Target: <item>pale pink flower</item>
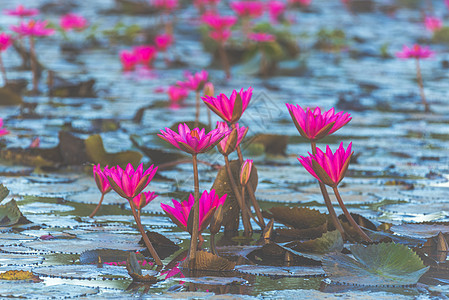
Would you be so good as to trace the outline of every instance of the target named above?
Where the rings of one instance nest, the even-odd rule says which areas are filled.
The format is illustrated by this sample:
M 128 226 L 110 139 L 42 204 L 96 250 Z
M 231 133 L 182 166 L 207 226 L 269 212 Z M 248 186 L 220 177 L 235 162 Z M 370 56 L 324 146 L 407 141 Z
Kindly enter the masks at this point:
M 25 17 L 33 16 L 39 14 L 39 10 L 37 9 L 32 8 L 30 9 L 25 8 L 23 5 L 19 5 L 14 9 L 6 9 L 4 10 L 4 14 L 12 16 Z
M 277 23 L 279 19 L 280 16 L 284 13 L 286 6 L 286 5 L 284 2 L 276 0 L 270 0 L 272 1 L 268 2 L 268 7 L 270 16 L 270 20 L 274 23 Z
M 6 135 L 10 133 L 7 129 L 3 127 L 3 120 L 4 119 L 0 118 L 0 136 L 2 136 Z
M 403 49 L 401 52 L 397 52 L 396 55 L 398 58 L 407 59 L 409 58 L 422 59 L 430 57 L 435 53 L 428 48 L 430 47 L 423 47 L 418 44 L 415 44 L 410 48 L 405 45 L 404 44 Z
M 230 38 L 232 31 L 231 33 L 231 30 L 224 29 L 226 30 L 216 31 L 211 31 L 209 34 L 209 36 L 213 39 L 218 42 L 224 43 Z
M 231 27 L 237 22 L 237 18 L 234 16 L 222 16 L 214 14 L 204 14 L 202 18 L 202 22 L 206 24 L 216 31 L 221 31 L 229 29 Z
M 13 40 L 11 36 L 5 33 L 0 33 L 0 52 L 4 51 L 12 44 Z
M 208 77 L 208 72 L 204 70 L 203 70 L 192 75 L 189 71 L 185 73 L 186 80 L 184 81 L 179 81 L 178 84 L 180 86 L 193 91 L 199 91 L 203 89 L 204 85 L 207 81 Z
M 72 30 L 81 31 L 87 28 L 88 27 L 88 23 L 86 19 L 82 16 L 77 14 L 71 13 L 69 13 L 61 17 L 60 21 L 60 25 L 61 27 L 64 31 L 68 31 Z
M 248 36 L 249 39 L 258 42 L 274 42 L 276 38 L 274 37 L 276 36 L 267 33 L 263 33 L 259 32 L 257 33 L 250 33 Z
M 12 30 L 22 36 L 47 36 L 52 35 L 55 31 L 56 30 L 50 28 L 46 28 L 48 24 L 48 21 L 43 21 L 29 20 L 28 22 L 22 21 L 18 26 L 12 25 L 10 26 L 11 30 Z
M 154 41 L 158 50 L 163 51 L 161 52 L 166 51 L 166 50 L 173 42 L 173 36 L 168 34 L 162 34 L 156 36 Z
M 442 28 L 443 24 L 442 20 L 440 18 L 432 16 L 426 16 L 425 19 L 425 26 L 428 31 L 433 32 Z
M 122 67 L 124 71 L 129 71 L 134 70 L 139 61 L 137 55 L 133 52 L 125 50 L 124 50 L 119 53 L 121 64 L 122 62 Z
M 189 93 L 189 90 L 183 87 L 173 85 L 169 87 L 167 91 L 171 103 L 171 107 L 174 108 L 179 107 L 179 103 L 186 99 Z
M 264 10 L 264 3 L 260 1 L 234 1 L 230 3 L 231 8 L 241 17 L 246 17 L 255 18 L 259 17 L 263 14 Z
M 137 57 L 138 63 L 140 63 L 146 66 L 151 66 L 152 60 L 156 57 L 157 51 L 155 47 L 150 45 L 143 45 L 141 46 L 137 46 L 133 48 L 133 52 L 136 57 Z

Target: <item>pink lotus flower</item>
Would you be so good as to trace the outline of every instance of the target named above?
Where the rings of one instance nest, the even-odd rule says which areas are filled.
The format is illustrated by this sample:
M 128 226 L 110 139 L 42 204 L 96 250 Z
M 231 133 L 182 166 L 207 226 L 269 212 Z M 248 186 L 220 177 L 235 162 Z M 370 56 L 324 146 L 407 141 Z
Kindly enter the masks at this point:
M 69 13 L 61 17 L 60 21 L 60 25 L 63 30 L 68 31 L 72 30 L 81 31 L 87 28 L 88 27 L 88 23 L 86 19 L 83 16 L 72 13 Z
M 410 58 L 422 59 L 430 57 L 435 53 L 428 48 L 430 47 L 422 47 L 418 44 L 414 44 L 412 48 L 410 48 L 405 45 L 404 44 L 403 49 L 401 52 L 397 52 L 396 55 L 399 58 L 407 59 Z
M 204 86 L 207 81 L 208 77 L 208 72 L 204 70 L 203 70 L 199 72 L 198 72 L 193 75 L 189 72 L 185 72 L 186 81 L 183 82 L 179 81 L 178 84 L 180 86 L 193 91 L 200 91 Z
M 133 201 L 137 209 L 140 210 L 144 207 L 148 205 L 151 201 L 155 199 L 159 195 L 155 195 L 155 192 L 147 191 L 149 192 L 143 192 L 133 198 Z
M 202 18 L 202 22 L 206 24 L 216 31 L 219 32 L 226 30 L 233 26 L 237 21 L 237 18 L 233 16 L 222 16 L 214 14 L 204 14 Z
M 215 190 L 211 190 L 209 194 L 206 189 L 202 194 L 199 200 L 199 233 L 206 229 L 209 224 L 212 217 L 215 211 L 219 206 L 223 205 L 226 199 L 227 193 L 220 198 L 215 194 Z M 172 198 L 173 207 L 165 204 L 161 204 L 161 207 L 170 219 L 180 228 L 185 231 L 187 231 L 187 224 L 190 212 L 194 204 L 194 196 L 190 193 L 188 200 L 180 203 Z
M 40 144 L 40 139 L 41 138 L 37 137 L 33 139 L 29 147 L 30 148 L 39 148 Z
M 243 113 L 246 109 L 251 99 L 253 90 L 250 86 L 247 91 L 244 91 L 243 88 L 238 93 L 234 89 L 229 98 L 225 94 L 220 94 L 216 97 L 211 97 L 206 95 L 205 97 L 201 97 L 205 104 L 215 113 L 224 120 L 231 123 L 234 123 L 238 121 Z
M 125 170 L 124 170 L 119 166 L 111 168 L 106 173 L 107 177 L 112 189 L 120 195 L 120 196 L 129 200 L 135 197 L 141 193 L 143 189 L 147 186 L 154 176 L 158 168 L 152 165 L 143 173 L 143 164 L 140 164 L 135 171 L 131 164 L 128 164 Z
M 242 186 L 246 185 L 248 183 L 251 173 L 253 162 L 253 160 L 247 159 L 243 164 L 241 167 L 240 176 L 240 182 Z
M 163 10 L 165 10 L 169 12 L 174 11 L 179 5 L 178 0 L 152 0 L 152 5 L 157 8 Z
M 155 39 L 155 42 L 157 49 L 163 52 L 164 51 L 173 43 L 173 36 L 168 34 L 160 34 L 162 35 L 157 35 Z
M 0 52 L 4 51 L 12 44 L 12 40 L 13 41 L 11 36 L 5 33 L 0 33 Z
M 155 47 L 150 45 L 143 45 L 141 46 L 137 46 L 133 48 L 133 52 L 134 54 L 137 58 L 138 62 L 147 66 L 150 66 L 153 59 L 156 57 L 157 51 Z
M 263 14 L 264 8 L 264 3 L 259 1 L 234 1 L 230 3 L 231 8 L 241 17 L 248 17 L 255 18 L 259 17 Z
M 217 145 L 218 151 L 224 155 L 228 155 L 237 149 L 237 148 L 243 139 L 247 135 L 248 128 L 243 126 L 239 128 L 239 124 L 235 122 L 235 129 L 229 128 L 227 122 L 217 122 L 217 128 L 222 132 L 228 132 L 224 137 Z
M 224 30 L 220 31 L 211 31 L 209 34 L 209 36 L 213 39 L 218 42 L 224 43 L 230 38 L 231 34 L 231 30 Z
M 445 0 L 444 2 L 447 8 L 449 9 L 449 0 Z
M 270 20 L 274 23 L 277 23 L 279 19 L 280 16 L 284 13 L 286 6 L 286 5 L 284 2 L 275 0 L 273 0 L 268 3 L 268 7 L 270 16 Z
M 346 150 L 344 148 L 342 142 L 338 148 L 333 154 L 329 146 L 326 147 L 326 152 L 324 153 L 321 149 L 317 148 L 317 154 L 315 155 L 309 153 L 308 157 L 300 156 L 299 161 L 309 173 L 321 182 L 332 187 L 336 187 L 344 177 L 349 165 L 350 159 L 353 153 L 351 151 L 352 141 Z
M 6 135 L 10 133 L 7 129 L 3 127 L 3 120 L 4 119 L 0 118 L 0 136 L 2 136 Z
M 189 93 L 188 89 L 187 89 L 183 87 L 174 86 L 170 86 L 168 89 L 167 93 L 168 93 L 171 103 L 175 107 L 176 107 L 180 104 L 177 103 L 184 101 L 182 100 L 186 99 Z
M 23 5 L 19 5 L 14 9 L 6 9 L 4 10 L 4 14 L 12 16 L 25 17 L 33 16 L 39 14 L 39 10 L 37 9 L 32 8 L 30 9 L 25 8 Z
M 107 165 L 102 172 L 100 165 L 100 164 L 93 166 L 93 173 L 96 184 L 98 188 L 102 194 L 105 194 L 111 191 L 111 186 L 107 177 L 107 176 L 109 169 Z
M 301 136 L 310 140 L 317 140 L 333 133 L 348 123 L 352 119 L 349 113 L 340 112 L 336 114 L 334 108 L 331 109 L 322 113 L 320 108 L 316 108 L 312 111 L 309 107 L 305 111 L 299 105 L 295 106 L 291 104 L 286 103 L 288 110 L 295 125 Z
M 18 26 L 12 25 L 10 26 L 11 30 L 12 30 L 22 36 L 47 36 L 52 35 L 55 31 L 56 30 L 50 28 L 46 28 L 48 24 L 48 21 L 43 21 L 29 20 L 28 22 L 22 21 Z
M 426 16 L 425 19 L 425 26 L 428 31 L 433 32 L 442 28 L 443 24 L 442 20 L 440 18 L 431 16 Z
M 129 71 L 134 70 L 136 66 L 138 63 L 138 59 L 137 55 L 133 52 L 127 51 L 128 50 L 124 50 L 119 53 L 121 64 L 122 62 L 122 67 L 124 71 Z
M 179 133 L 175 132 L 169 128 L 165 128 L 166 131 L 161 130 L 161 134 L 158 134 L 159 137 L 165 140 L 170 143 L 177 148 L 193 155 L 200 153 L 203 153 L 214 147 L 224 136 L 227 132 L 223 132 L 218 129 L 211 130 L 208 134 L 205 134 L 205 129 L 195 128 L 191 130 L 185 123 L 183 124 L 179 124 L 178 129 Z
M 249 39 L 258 42 L 274 42 L 275 40 L 275 36 L 267 33 L 250 33 L 248 36 Z

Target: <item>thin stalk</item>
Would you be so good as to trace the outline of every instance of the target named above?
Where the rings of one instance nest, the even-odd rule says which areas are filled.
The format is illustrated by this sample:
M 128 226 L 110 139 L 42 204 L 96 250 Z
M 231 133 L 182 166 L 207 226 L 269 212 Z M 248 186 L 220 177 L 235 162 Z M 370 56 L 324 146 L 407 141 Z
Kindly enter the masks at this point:
M 195 127 L 198 127 L 199 122 L 200 110 L 200 92 L 198 91 L 196 91 L 196 108 L 195 123 Z
M 89 216 L 91 218 L 93 218 L 98 211 L 101 206 L 105 194 L 103 192 L 100 199 L 100 200 L 97 206 L 96 207 Z
M 210 237 L 210 246 L 212 254 L 217 255 L 218 255 L 218 253 L 216 249 L 215 240 L 215 234 L 211 234 Z
M 234 180 L 231 169 L 228 157 L 224 156 L 226 168 L 230 184 L 236 197 L 238 203 L 242 213 L 242 220 L 245 232 L 251 232 L 253 231 L 248 217 L 249 213 L 247 212 L 246 208 L 243 204 L 243 201 L 240 193 Z
M 152 245 L 152 244 L 147 235 L 136 212 L 136 208 L 132 199 L 133 198 L 128 198 L 130 199 L 127 199 L 131 207 L 131 210 L 136 223 L 139 230 L 141 234 L 145 244 L 153 258 L 154 258 L 157 265 L 159 266 L 163 266 L 163 264 L 157 253 Z
M 242 212 L 246 210 L 247 209 L 245 195 L 245 187 L 243 184 L 241 193 L 242 197 L 242 208 L 241 206 Z M 245 236 L 249 235 L 249 231 L 248 233 L 247 228 L 244 228 L 244 232 Z
M 255 192 L 251 184 L 247 184 L 247 188 L 249 196 L 253 206 L 258 220 L 256 223 L 260 226 L 262 230 L 265 228 L 265 224 L 264 219 L 262 215 L 260 207 L 257 200 L 255 196 Z M 239 145 L 238 144 L 237 149 L 237 153 L 239 158 L 240 164 L 243 164 L 243 158 L 242 153 Z M 235 124 L 232 124 L 233 128 L 235 127 Z
M 331 220 L 336 229 L 344 236 L 345 235 L 344 230 L 339 220 L 331 202 L 329 195 L 325 186 L 321 181 L 318 181 L 321 192 L 323 196 L 324 201 L 331 217 Z M 311 141 L 312 152 L 315 156 L 317 152 L 316 147 L 316 143 L 315 141 Z
M 141 210 L 139 209 L 137 209 L 137 216 L 139 219 L 140 221 L 141 219 Z
M 0 55 L 0 67 L 4 82 L 5 87 L 7 84 L 7 79 L 6 72 L 3 62 L 1 55 L 1 52 Z
M 358 233 L 364 240 L 368 242 L 372 242 L 372 241 L 368 236 L 360 227 L 355 221 L 350 214 L 343 202 L 340 195 L 337 187 L 335 186 L 334 188 L 333 186 L 333 190 L 338 202 L 344 213 L 346 217 L 350 223 Z
M 198 168 L 197 155 L 195 154 L 191 156 L 193 161 L 194 183 L 194 197 L 195 199 L 193 208 L 193 218 L 192 233 L 190 246 L 189 259 L 189 269 L 192 270 L 196 268 L 195 261 L 198 242 L 198 238 L 199 232 L 198 233 L 199 223 L 199 187 Z
M 423 83 L 420 65 L 419 60 L 419 58 L 416 59 L 416 64 L 417 80 L 420 91 L 421 99 L 423 104 L 425 108 L 425 112 L 430 112 L 430 107 L 426 99 L 424 91 Z
M 38 87 L 37 70 L 37 64 L 35 51 L 34 40 L 32 36 L 30 36 L 30 60 L 32 71 L 33 79 L 32 77 L 33 89 L 32 91 L 35 93 L 38 91 Z
M 226 74 L 226 77 L 228 80 L 231 76 L 230 71 L 230 67 L 228 58 L 225 50 L 224 43 L 220 41 L 218 49 L 220 57 L 224 70 Z

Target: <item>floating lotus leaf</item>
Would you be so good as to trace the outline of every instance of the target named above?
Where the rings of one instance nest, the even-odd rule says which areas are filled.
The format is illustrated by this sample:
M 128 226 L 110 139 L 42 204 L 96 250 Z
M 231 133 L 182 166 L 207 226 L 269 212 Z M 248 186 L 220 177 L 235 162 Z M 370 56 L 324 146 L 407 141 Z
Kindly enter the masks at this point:
M 73 211 L 75 208 L 71 206 L 59 204 L 52 203 L 32 202 L 34 203 L 30 203 L 23 205 L 21 205 L 22 211 L 26 214 L 40 214 L 45 213 L 64 212 Z
M 264 146 L 265 152 L 269 154 L 280 155 L 286 155 L 286 150 L 288 142 L 288 136 L 284 135 L 266 134 L 260 134 L 250 139 L 251 144 L 261 144 Z
M 0 202 L 4 200 L 9 194 L 9 190 L 2 184 L 0 184 Z
M 225 230 L 238 230 L 239 218 L 238 220 L 240 211 L 238 204 L 228 178 L 227 172 L 225 167 L 222 167 L 218 172 L 215 180 L 211 188 L 211 189 L 215 189 L 216 195 L 220 197 L 227 193 L 226 201 L 223 206 L 224 215 L 222 224 L 225 228 Z M 236 184 L 239 190 L 241 190 L 240 179 L 239 181 L 240 167 L 240 162 L 237 160 L 235 160 L 230 162 L 231 171 L 233 175 Z M 248 182 L 253 188 L 254 192 L 256 189 L 258 180 L 257 169 L 255 165 L 253 165 L 249 181 Z M 246 190 L 245 199 L 250 199 L 247 191 Z
M 367 246 L 359 245 L 353 245 L 350 250 L 355 258 L 339 253 L 331 253 L 326 255 L 323 259 L 323 268 L 328 276 L 333 282 L 356 285 L 379 286 L 396 286 L 413 285 L 417 283 L 419 279 L 428 269 L 416 253 L 404 245 L 392 243 L 380 243 Z
M 350 291 L 346 286 L 340 286 L 332 285 L 331 288 L 340 288 L 336 291 L 328 291 L 328 286 L 324 288 L 324 292 L 318 285 L 317 290 L 309 289 L 309 286 L 303 289 L 276 290 L 272 291 L 264 292 L 260 295 L 262 299 L 306 299 L 311 300 L 315 299 L 332 300 L 336 300 L 349 299 L 353 300 L 357 299 L 370 300 L 408 300 L 414 296 L 408 295 L 401 295 L 399 291 L 387 291 L 379 290 L 381 291 L 365 290 L 355 290 L 353 286 Z
M 342 236 L 338 230 L 334 230 L 323 234 L 322 236 L 316 239 L 311 240 L 303 242 L 298 241 L 292 242 L 284 246 L 298 252 L 318 254 L 323 254 L 335 251 L 340 252 L 343 248 L 344 244 Z
M 208 276 L 205 276 L 201 277 L 192 277 L 176 278 L 176 280 L 187 282 L 190 282 L 196 284 L 220 286 L 229 285 L 241 285 L 246 283 L 247 281 L 244 279 L 237 277 L 226 277 Z
M 319 227 L 324 224 L 327 224 L 327 218 L 325 214 L 321 213 L 317 210 L 304 207 L 274 207 L 270 209 L 270 213 L 268 212 L 264 212 L 264 217 L 271 219 L 272 217 L 276 221 L 291 227 L 298 229 L 309 229 Z
M 27 271 L 15 270 L 10 270 L 12 271 L 8 271 L 1 273 L 0 274 L 0 280 L 7 280 L 12 281 L 21 280 L 25 280 L 34 282 L 38 282 L 43 281 L 37 276 L 31 272 Z
M 104 147 L 103 142 L 101 136 L 97 134 L 89 137 L 85 140 L 86 151 L 89 158 L 93 163 L 98 164 L 98 163 L 102 166 L 108 165 L 113 166 L 118 165 L 125 169 L 128 163 L 131 163 L 135 168 L 139 163 L 142 158 L 142 154 L 138 152 L 134 151 L 127 151 L 116 153 L 107 153 Z
M 235 270 L 242 273 L 256 275 L 260 276 L 281 277 L 309 277 L 324 276 L 325 274 L 323 268 L 320 266 L 303 266 L 281 267 L 270 266 L 256 265 L 240 265 L 236 266 Z
M 195 264 L 196 268 L 195 270 L 208 271 L 230 271 L 234 269 L 235 263 L 228 260 L 224 258 L 205 251 L 197 251 Z M 183 263 L 182 267 L 188 269 L 189 262 L 187 258 Z
M 6 204 L 0 205 L 0 226 L 9 226 L 17 224 L 25 224 L 30 223 L 22 214 L 17 205 L 16 201 L 13 199 Z
M 0 105 L 18 105 L 22 104 L 23 100 L 21 96 L 17 93 L 11 89 L 7 87 L 0 87 Z
M 78 234 L 77 235 L 78 238 L 84 240 L 96 241 L 98 243 L 108 242 L 127 243 L 131 243 L 136 244 L 139 240 L 141 235 L 125 233 L 119 233 L 121 232 L 114 233 L 114 231 L 109 231 L 105 232 L 99 231 L 96 232 L 90 232 Z
M 58 146 L 53 148 L 11 148 L 5 149 L 0 151 L 0 157 L 5 160 L 11 162 L 15 164 L 19 164 L 28 166 L 41 167 L 52 167 L 56 166 L 62 162 L 59 151 Z
M 181 248 L 163 235 L 156 232 L 146 231 L 146 234 L 154 247 L 156 251 L 159 255 L 161 259 L 163 259 L 169 256 Z M 140 245 L 145 248 L 145 244 L 142 237 L 139 242 L 139 246 Z M 146 250 L 142 253 L 147 256 L 151 256 L 149 252 L 149 251 Z
M 117 280 L 129 278 L 128 273 L 125 267 L 102 265 L 102 267 L 98 267 L 97 265 L 56 265 L 52 266 L 49 266 L 34 268 L 33 271 L 37 275 L 53 277 L 70 279 L 95 280 Z
M 435 236 L 440 232 L 445 233 L 449 233 L 449 222 L 426 222 L 422 223 L 406 223 L 398 225 L 395 225 L 390 228 L 391 231 L 397 234 L 418 238 L 429 238 Z
M 312 259 L 307 258 L 303 255 L 299 255 L 290 249 L 282 246 L 276 243 L 268 243 L 259 248 L 252 251 L 245 256 L 252 262 L 259 264 L 276 266 L 283 265 L 288 262 L 288 266 L 318 265 L 320 264 Z
M 98 249 L 94 250 L 89 250 L 81 253 L 80 258 L 80 263 L 87 264 L 98 263 L 100 258 L 100 261 L 104 263 L 107 262 L 125 262 L 128 258 L 130 252 L 128 251 L 109 249 Z M 138 260 L 145 260 L 144 256 L 140 254 L 136 254 Z
M 135 243 L 119 243 L 116 241 L 103 241 L 100 243 L 97 241 L 74 239 L 69 240 L 65 239 L 53 239 L 55 240 L 39 241 L 35 241 L 24 243 L 23 245 L 32 249 L 37 250 L 49 251 L 53 253 L 76 254 L 80 254 L 85 251 L 90 250 L 99 249 L 99 248 L 120 250 L 129 251 L 133 251 L 140 250 L 143 248 Z
M 32 265 L 36 265 L 40 264 L 44 261 L 44 257 L 40 256 L 23 255 L 19 254 L 14 254 L 2 253 L 0 257 L 0 265 L 3 266 L 19 266 Z

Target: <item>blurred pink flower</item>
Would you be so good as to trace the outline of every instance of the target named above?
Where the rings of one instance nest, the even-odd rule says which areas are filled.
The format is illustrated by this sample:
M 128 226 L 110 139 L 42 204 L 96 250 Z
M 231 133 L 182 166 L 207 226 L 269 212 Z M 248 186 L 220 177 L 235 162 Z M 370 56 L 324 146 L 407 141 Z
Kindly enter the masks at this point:
M 244 91 L 243 88 L 238 92 L 234 89 L 229 98 L 224 94 L 220 94 L 216 97 L 207 96 L 201 97 L 205 104 L 215 113 L 225 121 L 232 123 L 234 123 L 238 121 L 243 113 L 246 109 L 251 99 L 253 90 L 250 86 L 247 91 Z
M 179 124 L 178 129 L 179 134 L 167 127 L 166 126 L 165 131 L 160 130 L 161 134 L 158 134 L 159 137 L 170 143 L 177 148 L 193 155 L 206 152 L 212 148 L 223 138 L 226 133 L 216 129 L 211 130 L 210 132 L 206 134 L 204 129 L 195 128 L 191 130 L 185 123 L 183 124 Z
M 152 60 L 156 57 L 157 51 L 155 47 L 150 45 L 144 45 L 140 46 L 137 46 L 133 48 L 133 52 L 137 59 L 138 63 L 140 63 L 146 66 L 151 66 Z
M 118 166 L 110 168 L 105 173 L 110 184 L 112 189 L 116 192 L 122 197 L 129 200 L 135 197 L 141 193 L 143 189 L 147 186 L 154 176 L 158 168 L 152 165 L 145 171 L 143 171 L 143 164 L 140 164 L 135 170 L 131 164 L 128 164 L 125 170 Z
M 442 28 L 443 24 L 443 22 L 440 18 L 432 16 L 426 16 L 425 19 L 425 26 L 427 30 L 433 32 Z
M 4 14 L 12 16 L 25 17 L 33 16 L 39 14 L 39 10 L 37 9 L 32 8 L 30 9 L 25 8 L 24 6 L 20 4 L 14 9 L 6 9 L 4 10 Z
M 299 161 L 309 173 L 321 182 L 332 187 L 336 187 L 344 177 L 349 165 L 350 159 L 354 152 L 351 151 L 352 141 L 346 150 L 344 148 L 342 142 L 338 148 L 333 154 L 329 146 L 326 147 L 326 152 L 323 152 L 321 149 L 317 148 L 317 155 L 310 154 L 306 157 L 300 156 L 298 159 Z
M 167 48 L 172 45 L 173 41 L 173 36 L 168 34 L 162 34 L 156 36 L 154 41 L 158 50 L 163 51 L 161 52 L 166 51 Z
M 140 210 L 147 205 L 159 195 L 155 195 L 155 192 L 147 191 L 149 192 L 143 192 L 133 198 L 133 201 L 137 209 Z
M 29 20 L 28 22 L 22 21 L 18 26 L 12 25 L 11 24 L 10 29 L 22 36 L 47 36 L 52 35 L 55 31 L 56 30 L 50 28 L 46 28 L 48 24 L 48 21 L 43 21 Z
M 206 189 L 200 197 L 199 202 L 199 233 L 206 229 L 209 224 L 212 217 L 215 211 L 219 206 L 223 205 L 226 199 L 227 195 L 226 193 L 221 197 L 215 194 L 215 190 L 212 189 L 209 194 Z M 161 204 L 161 207 L 164 211 L 177 226 L 183 230 L 187 232 L 187 224 L 190 212 L 194 204 L 194 196 L 190 193 L 188 200 L 181 202 L 181 203 L 173 199 L 172 198 L 173 207 L 165 204 Z
M 134 70 L 138 62 L 138 58 L 136 54 L 133 52 L 125 50 L 124 50 L 119 53 L 121 64 L 122 62 L 122 67 L 124 71 L 129 71 Z
M 264 10 L 264 3 L 260 1 L 234 1 L 230 3 L 231 8 L 241 17 L 248 17 L 255 18 L 259 17 L 263 14 Z
M 65 31 L 69 31 L 73 29 L 77 31 L 81 31 L 87 28 L 88 27 L 88 23 L 86 19 L 82 16 L 77 14 L 71 13 L 65 14 L 67 15 L 62 16 L 60 20 L 60 24 L 61 28 Z
M 189 93 L 189 90 L 183 87 L 172 85 L 171 87 L 170 85 L 167 91 L 171 103 L 171 107 L 174 108 L 179 107 L 179 103 L 186 99 Z
M 4 119 L 0 118 L 0 136 L 2 136 L 6 135 L 10 133 L 7 129 L 3 127 L 3 120 Z
M 0 33 L 0 52 L 4 51 L 12 44 L 13 40 L 11 36 L 5 33 Z
M 202 71 L 192 74 L 189 72 L 185 72 L 186 81 L 179 81 L 178 84 L 180 86 L 193 91 L 200 91 L 204 86 L 207 81 L 208 77 L 208 72 L 204 70 L 200 70 Z
M 234 16 L 222 16 L 215 14 L 204 14 L 202 18 L 202 22 L 206 24 L 216 31 L 221 31 L 226 30 L 233 26 L 237 21 L 237 18 Z
M 317 107 L 312 111 L 308 106 L 305 111 L 301 106 L 297 105 L 296 108 L 294 105 L 286 103 L 287 108 L 294 123 L 301 136 L 310 140 L 317 140 L 333 133 L 348 123 L 352 119 L 349 113 L 340 112 L 335 115 L 335 109 L 333 108 L 328 111 L 321 112 L 321 109 Z
M 230 38 L 231 34 L 231 30 L 229 30 L 225 29 L 227 30 L 215 31 L 211 31 L 209 34 L 210 37 L 215 40 L 215 41 L 224 43 Z
M 274 23 L 277 23 L 279 19 L 280 16 L 284 13 L 286 6 L 286 5 L 284 2 L 276 0 L 270 0 L 272 1 L 268 2 L 268 7 L 270 16 L 270 20 Z
M 422 47 L 418 44 L 414 44 L 411 49 L 405 45 L 404 44 L 403 49 L 401 52 L 397 52 L 396 55 L 399 58 L 406 59 L 411 58 L 422 59 L 430 57 L 435 53 L 428 48 L 430 47 Z
M 40 139 L 41 138 L 37 137 L 33 139 L 29 147 L 32 148 L 39 148 L 40 144 Z
M 250 33 L 248 36 L 249 39 L 258 42 L 274 42 L 275 40 L 275 36 L 267 33 Z

